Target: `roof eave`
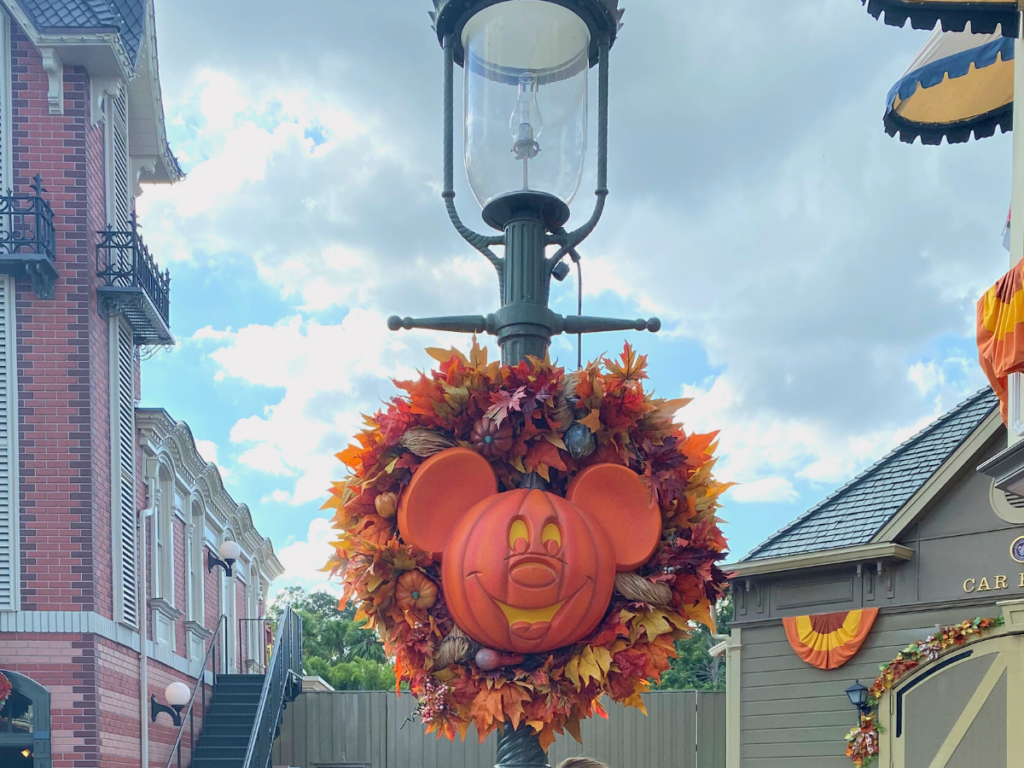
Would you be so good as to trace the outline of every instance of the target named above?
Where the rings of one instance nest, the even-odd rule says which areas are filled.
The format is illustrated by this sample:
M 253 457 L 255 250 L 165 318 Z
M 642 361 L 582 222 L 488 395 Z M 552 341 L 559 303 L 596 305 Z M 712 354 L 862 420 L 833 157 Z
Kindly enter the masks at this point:
M 127 81 L 132 77 L 133 67 L 121 40 L 118 30 L 111 28 L 103 28 L 91 30 L 67 29 L 39 29 L 16 0 L 0 0 L 0 5 L 7 10 L 37 49 L 55 49 L 64 64 L 85 66 L 92 76 L 121 76 Z
M 873 543 L 788 556 L 728 564 L 721 567 L 732 579 L 855 563 L 874 562 L 909 561 L 913 556 L 913 549 L 894 543 Z

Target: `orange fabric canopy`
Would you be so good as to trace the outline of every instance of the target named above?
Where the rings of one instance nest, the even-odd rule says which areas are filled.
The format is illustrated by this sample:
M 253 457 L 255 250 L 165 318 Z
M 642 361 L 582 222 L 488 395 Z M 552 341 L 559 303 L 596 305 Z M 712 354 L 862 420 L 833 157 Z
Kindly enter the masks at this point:
M 789 643 L 800 658 L 812 666 L 825 670 L 839 668 L 857 653 L 867 636 L 878 614 L 878 608 L 868 608 L 845 612 L 784 618 L 783 623 Z
M 1008 272 L 979 299 L 977 306 L 977 341 L 979 352 L 979 362 L 993 389 L 999 398 L 1004 424 L 1007 418 L 1007 381 L 1009 374 L 1024 372 L 1024 330 L 1018 330 L 1024 319 L 1024 291 L 1022 287 L 1022 260 Z

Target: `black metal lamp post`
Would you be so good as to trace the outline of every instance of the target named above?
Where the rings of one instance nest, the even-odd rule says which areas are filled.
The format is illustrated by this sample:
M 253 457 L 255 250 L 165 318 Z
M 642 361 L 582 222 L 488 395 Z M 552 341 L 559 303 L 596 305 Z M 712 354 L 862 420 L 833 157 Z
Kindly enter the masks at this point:
M 452 332 L 487 333 L 496 336 L 505 364 L 515 365 L 529 356 L 545 358 L 553 335 L 632 330 L 659 331 L 662 323 L 656 318 L 631 320 L 560 315 L 548 309 L 550 279 L 563 280 L 569 272 L 565 257 L 579 264 L 578 245 L 592 233 L 601 217 L 607 195 L 608 88 L 609 52 L 622 23 L 618 0 L 433 0 L 435 9 L 430 15 L 444 52 L 444 186 L 442 196 L 457 232 L 492 263 L 498 274 L 501 307 L 494 314 L 413 319 L 394 316 L 387 321 L 391 330 L 418 328 Z M 466 227 L 455 210 L 454 173 L 453 81 L 455 64 L 465 69 L 464 155 L 469 182 L 487 224 L 502 234 L 483 235 Z M 587 223 L 568 233 L 569 206 L 580 185 L 586 150 L 589 70 L 598 67 L 597 187 L 595 208 Z M 532 728 L 522 723 L 517 730 L 506 722 L 497 747 L 498 768 L 542 768 L 548 766 L 546 754 Z M 503 257 L 491 248 L 504 245 Z
M 628 330 L 660 330 L 658 318 L 633 320 L 559 315 L 548 308 L 550 278 L 564 279 L 569 270 L 563 259 L 580 260 L 576 248 L 595 228 L 603 212 L 607 190 L 608 58 L 623 16 L 617 0 L 434 0 L 433 24 L 444 50 L 444 198 L 450 218 L 461 236 L 490 260 L 498 273 L 502 307 L 488 316 L 460 316 L 417 319 L 390 317 L 390 330 L 417 328 L 496 335 L 505 364 L 516 364 L 528 356 L 545 357 L 552 335 Z M 484 222 L 503 234 L 483 235 L 466 228 L 456 211 L 453 178 L 453 76 L 456 63 L 465 71 L 465 162 L 470 185 L 483 210 Z M 587 138 L 588 71 L 598 65 L 598 141 L 596 206 L 588 222 L 570 233 L 564 229 L 582 174 Z M 501 258 L 491 249 L 498 244 L 505 247 Z M 546 257 L 548 246 L 557 249 Z
M 869 689 L 862 684 L 857 680 L 854 684 L 847 688 L 845 692 L 853 706 L 856 707 L 861 715 L 865 715 L 869 713 L 871 708 L 868 704 Z

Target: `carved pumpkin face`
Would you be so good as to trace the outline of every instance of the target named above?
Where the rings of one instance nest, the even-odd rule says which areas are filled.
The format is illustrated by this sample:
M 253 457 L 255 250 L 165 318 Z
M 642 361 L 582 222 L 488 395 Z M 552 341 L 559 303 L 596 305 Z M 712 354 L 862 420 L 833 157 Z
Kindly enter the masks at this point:
M 649 559 L 661 534 L 661 517 L 641 479 L 627 467 L 599 464 L 579 474 L 564 499 L 540 490 L 518 490 L 497 494 L 497 482 L 489 463 L 473 451 L 455 447 L 425 461 L 402 496 L 398 522 L 404 540 L 442 558 L 442 583 L 448 608 L 457 625 L 474 640 L 490 648 L 518 653 L 537 653 L 569 645 L 587 636 L 600 622 L 608 608 L 617 571 L 631 571 Z

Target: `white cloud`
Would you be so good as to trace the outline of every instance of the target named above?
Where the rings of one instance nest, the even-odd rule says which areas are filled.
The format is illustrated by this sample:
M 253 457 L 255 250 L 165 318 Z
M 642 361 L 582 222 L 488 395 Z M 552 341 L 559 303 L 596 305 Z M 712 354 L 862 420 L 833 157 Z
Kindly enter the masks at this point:
M 758 480 L 732 488 L 728 493 L 728 499 L 739 503 L 765 502 L 788 503 L 798 500 L 799 495 L 787 479 L 779 477 Z
M 197 450 L 205 461 L 213 463 L 217 463 L 217 459 L 218 453 L 217 446 L 213 441 L 207 440 L 196 440 L 196 446 Z
M 331 530 L 329 521 L 325 519 L 315 519 L 310 523 L 306 540 L 288 544 L 276 553 L 285 570 L 283 577 L 274 585 L 279 589 L 283 586 L 297 584 L 307 589 L 327 583 L 327 575 L 318 571 L 329 559 L 333 551 L 331 544 L 336 538 L 336 533 Z
M 219 340 L 208 356 L 219 365 L 223 381 L 285 390 L 279 402 L 265 407 L 262 413 L 240 419 L 231 430 L 231 441 L 244 450 L 237 461 L 249 468 L 278 477 L 295 478 L 290 490 L 278 489 L 269 496 L 272 501 L 300 505 L 323 499 L 331 483 L 343 470 L 333 455 L 345 447 L 362 424 L 362 413 L 374 412 L 394 391 L 391 378 L 412 378 L 417 366 L 430 362 L 421 351 L 412 351 L 399 336 L 387 330 L 383 316 L 369 310 L 352 310 L 339 325 L 328 325 L 294 316 L 273 326 L 253 325 L 233 333 L 213 334 L 203 330 L 203 338 Z M 462 337 L 453 340 L 463 347 L 469 340 Z M 450 341 L 433 336 L 438 343 Z

